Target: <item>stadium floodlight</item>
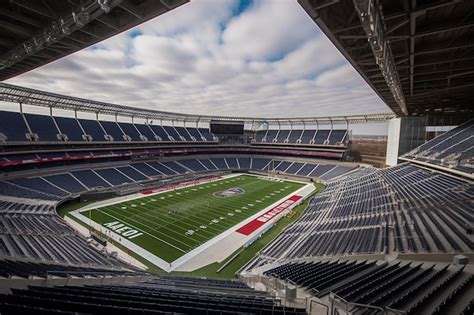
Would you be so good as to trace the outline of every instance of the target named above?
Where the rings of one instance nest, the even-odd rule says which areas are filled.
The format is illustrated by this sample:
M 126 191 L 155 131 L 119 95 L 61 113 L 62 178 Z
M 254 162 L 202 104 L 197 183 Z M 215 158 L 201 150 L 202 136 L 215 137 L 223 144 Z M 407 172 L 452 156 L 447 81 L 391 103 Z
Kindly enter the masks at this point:
M 392 52 L 390 42 L 385 35 L 385 29 L 386 29 L 381 8 L 377 0 L 353 0 L 363 28 L 367 36 L 368 40 L 375 57 L 376 63 L 379 67 L 392 95 L 402 111 L 406 115 L 408 115 L 405 99 Z
M 95 19 L 104 13 L 108 13 L 114 7 L 120 4 L 124 0 L 88 0 L 78 10 L 72 12 L 66 16 L 55 21 L 34 36 L 4 54 L 0 59 L 0 70 L 5 69 L 22 60 L 36 53 L 45 47 L 50 46 L 74 32 L 82 28 Z

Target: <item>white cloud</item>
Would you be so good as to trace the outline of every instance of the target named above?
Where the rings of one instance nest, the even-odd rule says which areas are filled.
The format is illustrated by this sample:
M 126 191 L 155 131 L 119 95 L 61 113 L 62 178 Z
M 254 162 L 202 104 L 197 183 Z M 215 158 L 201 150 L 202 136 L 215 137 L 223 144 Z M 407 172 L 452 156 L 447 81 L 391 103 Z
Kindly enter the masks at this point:
M 315 28 L 309 18 L 296 1 L 257 1 L 250 9 L 230 21 L 223 34 L 223 40 L 227 54 L 231 58 L 247 58 L 255 60 L 265 60 L 275 58 L 290 52 L 308 40 L 316 35 Z
M 192 2 L 142 25 L 135 29 L 102 42 L 91 49 L 84 50 L 8 81 L 12 83 L 55 92 L 98 100 L 154 109 L 188 113 L 252 116 L 311 116 L 384 112 L 390 111 L 309 18 L 301 7 L 293 0 L 256 1 L 240 15 L 232 16 L 238 1 L 193 0 Z

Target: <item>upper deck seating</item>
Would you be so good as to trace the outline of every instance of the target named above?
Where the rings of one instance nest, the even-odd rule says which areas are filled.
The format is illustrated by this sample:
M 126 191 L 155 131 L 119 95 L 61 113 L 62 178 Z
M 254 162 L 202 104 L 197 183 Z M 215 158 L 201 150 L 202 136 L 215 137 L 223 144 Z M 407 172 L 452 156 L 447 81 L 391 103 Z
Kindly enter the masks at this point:
M 441 264 L 396 262 L 390 263 L 383 262 L 329 261 L 287 263 L 266 271 L 265 275 L 292 282 L 312 290 L 315 295 L 321 298 L 331 292 L 349 302 L 360 304 L 351 306 L 353 311 L 358 314 L 375 314 L 381 312 L 380 308 L 387 308 L 399 310 L 406 314 L 452 314 L 470 307 L 470 299 L 461 298 L 468 295 L 474 281 L 474 276 L 464 271 L 464 267 Z
M 104 129 L 107 135 L 109 135 L 114 139 L 112 140 L 118 142 L 125 141 L 123 132 L 122 131 L 119 126 L 116 122 L 106 121 L 100 121 L 100 123 Z
M 163 126 L 163 128 L 166 132 L 170 141 L 184 141 L 185 139 L 180 136 L 177 132 L 175 128 L 171 126 Z
M 181 127 L 174 127 L 174 128 L 176 131 L 181 137 L 181 139 L 184 139 L 184 141 L 193 141 L 190 134 L 188 133 L 187 128 Z
M 142 136 L 146 137 L 147 141 L 158 141 L 158 140 L 149 125 L 145 124 L 134 124 Z
M 140 134 L 133 124 L 129 123 L 119 122 L 118 124 L 123 131 L 123 133 L 129 137 L 130 137 L 130 141 L 137 141 L 135 142 L 144 141 L 140 138 Z
M 25 118 L 27 121 L 29 126 L 33 133 L 35 133 L 38 137 L 37 141 L 59 141 L 58 137 L 59 131 L 56 126 L 51 116 L 38 115 L 28 114 L 24 114 Z
M 28 128 L 21 113 L 1 111 L 0 114 L 0 140 L 4 140 L 8 142 L 19 141 L 27 141 L 27 136 L 26 136 L 29 132 Z
M 429 141 L 404 155 L 402 158 L 436 165 L 451 169 L 453 169 L 470 174 L 474 173 L 474 161 L 473 157 L 474 151 L 474 119 L 469 121 Z
M 57 142 L 61 141 L 70 142 L 80 142 L 84 141 L 103 142 L 122 142 L 126 141 L 135 142 L 154 142 L 158 141 L 189 142 L 212 142 L 216 141 L 215 136 L 207 129 L 203 128 L 163 126 L 134 123 L 108 121 L 102 120 L 80 119 L 32 114 L 27 113 L 23 114 L 15 112 L 0 111 L 0 142 L 9 143 L 33 141 L 50 142 Z M 32 132 L 28 129 L 28 125 Z
M 79 124 L 75 118 L 57 117 L 54 118 L 62 134 L 68 135 L 67 136 L 67 141 L 84 141 L 83 136 L 83 132 Z
M 161 140 L 159 141 L 171 141 L 168 135 L 162 126 L 156 125 L 149 125 L 151 129 L 152 129 L 156 136 L 158 136 Z M 179 140 L 180 139 L 176 140 L 179 141 Z
M 260 130 L 256 132 L 253 143 L 269 143 L 282 144 L 321 145 L 334 145 L 345 144 L 347 130 L 327 130 L 297 129 L 270 129 L 266 130 Z
M 471 252 L 474 248 L 474 243 L 467 234 L 472 216 L 472 185 L 467 181 L 407 164 L 381 170 L 371 169 L 353 170 L 349 167 L 341 166 L 318 165 L 314 170 L 323 169 L 317 175 L 329 181 L 324 191 L 318 194 L 298 220 L 288 228 L 263 251 L 264 257 L 285 258 L 294 258 L 318 256 L 332 256 L 384 252 L 390 247 L 399 252 L 428 252 L 432 253 L 443 252 Z M 394 234 L 391 238 L 388 234 L 388 224 L 394 224 Z
M 107 141 L 105 137 L 105 134 L 103 129 L 97 120 L 91 120 L 79 119 L 76 121 L 78 121 L 86 133 L 86 135 L 90 136 L 92 141 Z

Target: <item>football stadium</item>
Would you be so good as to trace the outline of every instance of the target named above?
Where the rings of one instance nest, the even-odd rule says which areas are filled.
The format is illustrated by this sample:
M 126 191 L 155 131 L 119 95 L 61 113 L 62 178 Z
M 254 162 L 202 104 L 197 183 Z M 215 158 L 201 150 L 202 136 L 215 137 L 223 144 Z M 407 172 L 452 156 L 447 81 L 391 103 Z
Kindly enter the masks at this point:
M 468 0 L 234 0 L 69 0 L 13 0 L 0 2 L 0 253 L 0 314 L 318 314 L 332 315 L 373 314 L 474 314 L 474 1 Z

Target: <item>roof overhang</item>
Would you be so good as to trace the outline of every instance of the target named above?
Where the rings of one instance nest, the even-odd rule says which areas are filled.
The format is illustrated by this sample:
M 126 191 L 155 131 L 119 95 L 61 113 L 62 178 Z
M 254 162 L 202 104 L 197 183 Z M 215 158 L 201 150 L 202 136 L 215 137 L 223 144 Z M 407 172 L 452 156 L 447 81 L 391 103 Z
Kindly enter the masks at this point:
M 0 1 L 0 80 L 5 80 L 44 65 L 99 42 L 172 10 L 190 1 L 188 0 L 73 0 L 63 1 L 45 0 L 39 1 L 31 0 Z
M 473 114 L 474 84 L 474 1 L 466 0 L 411 1 L 399 0 L 297 0 L 306 12 L 385 103 L 399 116 L 416 115 L 457 115 L 461 114 L 469 116 Z
M 140 108 L 123 105 L 91 100 L 32 89 L 4 83 L 0 83 L 0 101 L 58 109 L 80 112 L 90 112 L 98 114 L 115 115 L 119 116 L 171 121 L 194 122 L 204 122 L 208 123 L 213 120 L 242 122 L 257 125 L 265 123 L 283 125 L 312 124 L 354 124 L 376 122 L 383 122 L 395 117 L 394 113 L 381 113 L 362 115 L 334 116 L 306 117 L 297 117 L 293 118 L 283 117 L 278 118 L 225 116 L 201 115 L 186 114 L 162 111 L 152 109 Z

